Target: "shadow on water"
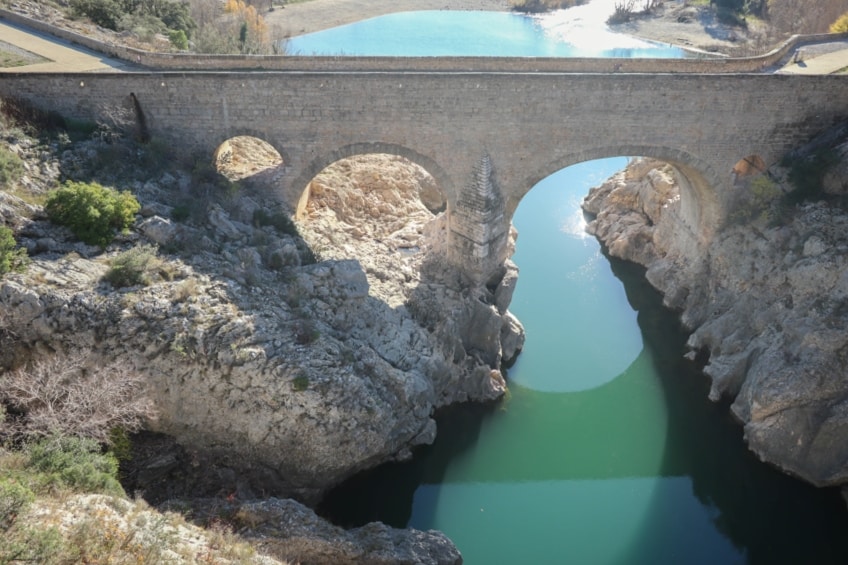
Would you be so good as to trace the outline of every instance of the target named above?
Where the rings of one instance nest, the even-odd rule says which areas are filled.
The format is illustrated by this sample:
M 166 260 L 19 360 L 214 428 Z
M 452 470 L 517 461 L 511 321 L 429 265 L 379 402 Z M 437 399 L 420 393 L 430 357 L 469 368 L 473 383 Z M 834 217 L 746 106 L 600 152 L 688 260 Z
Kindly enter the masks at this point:
M 684 563 L 821 564 L 848 563 L 848 514 L 835 490 L 817 489 L 785 475 L 756 459 L 745 447 L 740 426 L 730 415 L 728 402 L 712 403 L 707 398 L 709 385 L 699 363 L 684 359 L 686 334 L 680 327 L 677 314 L 663 308 L 660 295 L 645 281 L 643 268 L 610 258 L 613 274 L 624 283 L 628 301 L 635 308 L 650 363 L 654 363 L 668 414 L 667 433 L 660 446 L 645 444 L 646 436 L 624 431 L 625 441 L 614 438 L 629 423 L 646 421 L 636 413 L 611 415 L 595 427 L 609 425 L 611 430 L 593 429 L 597 451 L 580 449 L 580 461 L 570 461 L 565 468 L 554 456 L 530 456 L 520 444 L 503 440 L 514 449 L 503 463 L 476 474 L 479 481 L 509 484 L 522 481 L 573 480 L 631 477 L 656 483 L 630 545 L 622 546 L 617 562 Z M 504 410 L 523 414 L 522 419 L 535 418 L 514 404 L 532 400 L 535 412 L 575 412 L 574 421 L 582 421 L 581 412 L 604 410 L 611 406 L 601 393 L 630 394 L 627 375 L 595 390 L 577 394 L 541 393 L 516 387 L 512 399 L 496 405 L 459 405 L 437 414 L 440 432 L 435 444 L 418 450 L 413 461 L 385 465 L 353 478 L 333 491 L 318 510 L 322 515 L 348 528 L 379 520 L 396 527 L 407 527 L 414 511 L 417 524 L 435 523 L 435 513 L 449 466 L 474 448 L 487 424 L 509 416 Z M 645 472 L 653 459 L 650 455 L 640 464 L 641 451 L 661 455 L 653 479 Z M 521 431 L 532 437 L 543 429 L 532 423 Z M 529 458 L 534 463 L 530 469 L 516 461 Z M 698 527 L 706 521 L 713 527 Z
M 455 457 L 476 443 L 484 420 L 499 408 L 497 404 L 466 404 L 450 406 L 439 411 L 435 416 L 439 432 L 434 444 L 416 449 L 413 460 L 407 462 L 385 464 L 355 476 L 331 491 L 316 510 L 320 515 L 338 525 L 349 528 L 363 525 L 372 521 L 381 521 L 394 527 L 402 528 L 407 526 L 412 515 L 413 500 L 416 491 L 421 484 L 441 485 L 448 467 Z M 431 521 L 438 495 L 429 500 L 418 500 L 416 511 L 426 521 Z
M 848 564 L 848 513 L 836 489 L 819 489 L 788 476 L 758 460 L 745 446 L 741 425 L 730 414 L 728 401 L 713 403 L 707 399 L 709 384 L 700 364 L 684 359 L 686 334 L 680 327 L 678 316 L 662 306 L 661 295 L 646 282 L 643 268 L 609 257 L 613 274 L 623 282 L 628 300 L 636 311 L 646 347 L 652 350 L 656 371 L 660 377 L 668 413 L 667 445 L 660 475 L 684 474 L 685 484 L 661 483 L 655 491 L 640 532 L 628 554 L 638 555 L 652 563 L 673 563 L 684 554 L 688 563 L 698 563 L 698 548 L 680 547 L 680 543 L 692 544 L 692 539 L 673 531 L 660 531 L 650 526 L 686 510 L 677 506 L 679 497 L 669 495 L 669 490 L 684 487 L 692 491 L 717 529 L 744 556 L 744 562 L 752 564 Z M 715 554 L 705 550 L 703 563 L 715 563 Z M 729 555 L 729 562 L 740 562 L 737 556 Z

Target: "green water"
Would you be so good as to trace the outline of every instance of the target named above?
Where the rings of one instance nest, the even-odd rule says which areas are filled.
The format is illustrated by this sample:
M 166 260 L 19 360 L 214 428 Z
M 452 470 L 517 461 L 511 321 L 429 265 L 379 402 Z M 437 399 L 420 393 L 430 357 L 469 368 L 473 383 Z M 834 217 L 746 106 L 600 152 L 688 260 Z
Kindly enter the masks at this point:
M 437 444 L 420 450 L 412 463 L 386 466 L 349 482 L 330 497 L 322 511 L 340 524 L 355 525 L 378 519 L 396 526 L 443 530 L 460 548 L 466 564 L 549 563 L 601 564 L 848 563 L 848 523 L 842 502 L 833 491 L 819 491 L 783 475 L 755 460 L 743 445 L 740 427 L 730 419 L 727 406 L 706 401 L 708 385 L 698 366 L 683 359 L 685 339 L 674 314 L 662 308 L 660 297 L 647 285 L 640 268 L 605 258 L 597 242 L 584 234 L 579 202 L 591 186 L 624 166 L 624 158 L 582 163 L 543 180 L 522 200 L 514 220 L 520 234 L 514 259 L 522 271 L 511 308 L 528 331 L 526 347 L 508 374 L 510 396 L 495 406 L 460 406 L 440 414 Z

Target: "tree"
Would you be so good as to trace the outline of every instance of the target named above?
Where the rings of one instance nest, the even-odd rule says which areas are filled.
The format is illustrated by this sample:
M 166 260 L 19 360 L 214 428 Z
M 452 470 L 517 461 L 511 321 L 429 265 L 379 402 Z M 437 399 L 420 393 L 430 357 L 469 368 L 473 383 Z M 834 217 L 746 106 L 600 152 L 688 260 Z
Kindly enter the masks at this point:
M 842 15 L 830 26 L 829 31 L 832 33 L 844 33 L 848 32 L 848 11 Z
M 263 18 L 253 6 L 247 4 L 242 0 L 227 0 L 224 9 L 225 13 L 231 15 L 234 23 L 238 30 L 239 45 L 241 53 L 264 53 L 270 44 L 267 26 Z

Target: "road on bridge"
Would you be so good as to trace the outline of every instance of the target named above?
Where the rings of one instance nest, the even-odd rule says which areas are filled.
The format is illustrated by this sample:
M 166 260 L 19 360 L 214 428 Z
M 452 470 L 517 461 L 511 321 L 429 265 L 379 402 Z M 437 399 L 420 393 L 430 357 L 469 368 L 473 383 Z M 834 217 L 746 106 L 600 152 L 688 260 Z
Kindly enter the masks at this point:
M 31 59 L 39 59 L 23 66 L 0 67 L 0 73 L 5 72 L 118 72 L 138 68 L 124 61 L 115 59 L 71 43 L 0 19 L 0 52 L 14 49 L 14 54 L 22 50 L 38 56 Z
M 0 67 L 0 73 L 5 72 L 114 72 L 138 70 L 139 68 L 126 61 L 115 59 L 71 43 L 0 19 L 0 52 L 4 51 L 4 43 L 8 45 L 8 49 L 24 50 L 46 59 L 19 66 L 9 67 Z M 803 46 L 797 49 L 787 64 L 775 72 L 790 74 L 831 74 L 848 72 L 848 41 L 842 40 L 823 44 Z

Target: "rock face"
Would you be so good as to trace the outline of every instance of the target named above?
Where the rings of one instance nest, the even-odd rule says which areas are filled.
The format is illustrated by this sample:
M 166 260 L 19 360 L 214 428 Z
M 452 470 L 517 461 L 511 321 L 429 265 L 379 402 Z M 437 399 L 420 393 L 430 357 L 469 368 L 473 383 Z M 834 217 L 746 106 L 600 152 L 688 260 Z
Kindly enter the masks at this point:
M 315 565 L 329 565 L 340 563 L 372 565 L 418 564 L 423 565 L 460 565 L 462 561 L 461 555 L 447 537 L 439 531 L 398 530 L 377 522 L 347 531 L 331 525 L 315 516 L 311 510 L 292 500 L 271 499 L 244 504 L 237 510 L 236 519 L 246 527 L 243 536 L 251 541 L 262 553 L 293 563 L 307 563 Z
M 707 248 L 693 254 L 686 237 L 679 237 L 679 195 L 674 185 L 674 171 L 666 164 L 639 160 L 590 193 L 583 206 L 596 217 L 587 228 L 604 242 L 612 255 L 646 265 L 648 280 L 665 294 L 666 304 L 680 310 L 684 323 L 693 330 L 687 344 L 694 350 L 709 350 L 709 362 L 704 370 L 712 381 L 710 396 L 714 401 L 723 396 L 733 399 L 732 412 L 742 422 L 749 447 L 762 459 L 819 486 L 848 483 L 848 382 L 844 379 L 848 363 L 848 217 L 842 209 L 820 202 L 799 205 L 789 212 L 789 219 L 777 226 L 760 217 L 724 227 Z M 741 210 L 753 204 L 740 200 Z M 741 185 L 739 193 L 748 194 L 746 185 Z
M 169 173 L 133 186 L 146 218 L 104 251 L 76 242 L 66 229 L 53 227 L 35 211 L 14 215 L 14 201 L 2 210 L 33 259 L 28 271 L 0 280 L 2 360 L 6 368 L 46 353 L 90 350 L 92 363 L 116 358 L 146 376 L 159 417 L 149 428 L 172 435 L 185 445 L 217 455 L 233 463 L 266 470 L 277 492 L 315 502 L 326 490 L 356 472 L 386 461 L 409 458 L 413 446 L 432 442 L 437 430 L 431 415 L 436 408 L 456 401 L 497 399 L 505 389 L 499 362 L 520 350 L 524 329 L 506 310 L 514 277 L 507 277 L 497 289 L 467 289 L 451 284 L 451 274 L 437 267 L 441 218 L 428 211 L 418 196 L 421 171 L 393 159 L 355 165 L 376 178 L 369 180 L 354 170 L 349 185 L 332 186 L 316 178 L 310 208 L 299 228 L 323 260 L 313 264 L 304 242 L 286 226 L 255 212 L 273 209 L 273 203 L 246 194 L 215 199 L 188 224 L 165 219 L 173 211 L 166 196 L 183 192 L 187 181 Z M 143 242 L 155 242 L 177 252 L 169 256 L 160 253 L 157 280 L 149 286 L 116 289 L 102 280 L 111 259 L 124 250 Z M 498 294 L 500 307 L 481 303 L 480 294 Z M 235 154 L 228 160 L 246 167 Z M 427 199 L 438 203 L 430 189 Z

